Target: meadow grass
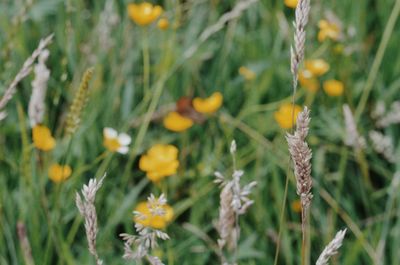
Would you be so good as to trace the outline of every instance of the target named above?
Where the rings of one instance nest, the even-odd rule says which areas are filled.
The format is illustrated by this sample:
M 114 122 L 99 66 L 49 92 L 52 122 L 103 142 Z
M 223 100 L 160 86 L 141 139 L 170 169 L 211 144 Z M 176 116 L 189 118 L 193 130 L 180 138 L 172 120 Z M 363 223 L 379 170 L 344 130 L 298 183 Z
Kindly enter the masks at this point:
M 170 238 L 152 252 L 166 264 L 219 264 L 216 223 L 219 215 L 220 189 L 213 183 L 215 170 L 231 176 L 233 167 L 228 146 L 234 138 L 237 142 L 236 167 L 245 170 L 244 182 L 258 182 L 250 197 L 255 202 L 240 219 L 240 238 L 236 254 L 239 264 L 274 264 L 279 231 L 281 227 L 280 248 L 277 264 L 300 264 L 302 241 L 301 215 L 291 205 L 299 199 L 285 136 L 288 130 L 280 128 L 273 115 L 283 103 L 292 103 L 292 75 L 290 71 L 290 49 L 292 45 L 294 10 L 284 6 L 283 1 L 259 0 L 227 19 L 223 15 L 233 10 L 239 1 L 223 0 L 152 1 L 162 6 L 170 24 L 167 30 L 160 30 L 155 23 L 145 27 L 138 26 L 128 17 L 127 6 L 131 1 L 119 0 L 84 1 L 76 0 L 2 0 L 0 4 L 0 98 L 10 85 L 26 60 L 44 37 L 54 34 L 46 64 L 50 70 L 43 123 L 49 128 L 57 143 L 51 152 L 40 151 L 33 145 L 28 113 L 34 75 L 30 74 L 20 82 L 14 95 L 5 108 L 7 115 L 0 123 L 0 264 L 96 264 L 87 247 L 83 219 L 75 205 L 75 193 L 92 178 L 108 174 L 96 196 L 98 234 L 96 244 L 98 254 L 105 264 L 123 264 L 124 243 L 118 235 L 122 233 L 135 234 L 132 210 L 151 193 L 159 196 L 163 191 L 174 210 L 174 217 L 166 230 Z M 384 104 L 388 113 L 393 102 L 400 100 L 400 54 L 398 50 L 400 0 L 360 1 L 311 1 L 310 19 L 307 28 L 305 59 L 323 58 L 331 67 L 319 80 L 336 79 L 345 83 L 344 93 L 337 97 L 329 97 L 321 87 L 316 94 L 299 87 L 294 102 L 311 109 L 310 131 L 307 141 L 312 151 L 313 200 L 309 212 L 306 264 L 315 264 L 320 254 L 339 230 L 348 229 L 339 254 L 330 264 L 397 264 L 400 259 L 399 129 L 398 122 L 381 128 L 374 112 L 377 105 Z M 166 129 L 162 123 L 163 112 L 183 96 L 206 97 L 217 91 L 223 94 L 223 105 L 217 112 L 184 132 L 178 133 Z M 156 143 L 175 145 L 179 149 L 177 173 L 154 185 L 139 168 L 140 157 Z M 85 71 L 92 66 L 93 72 L 88 98 L 78 127 L 71 138 L 65 135 L 65 125 L 68 113 Z M 343 40 L 318 42 L 318 22 L 329 12 L 334 13 L 343 26 Z M 103 145 L 103 130 L 106 126 L 128 134 L 132 139 L 127 155 L 109 151 Z M 346 126 L 343 111 L 344 103 L 352 111 L 358 133 L 366 139 L 366 147 L 359 150 L 346 144 Z M 376 129 L 392 141 L 394 160 L 390 161 L 374 149 L 368 133 Z M 48 167 L 55 162 L 70 165 L 73 173 L 66 181 L 56 184 L 48 178 Z M 241 65 L 251 69 L 256 77 L 248 80 L 238 73 Z M 286 176 L 290 180 L 286 195 L 285 190 Z M 280 218 L 285 197 L 284 219 Z

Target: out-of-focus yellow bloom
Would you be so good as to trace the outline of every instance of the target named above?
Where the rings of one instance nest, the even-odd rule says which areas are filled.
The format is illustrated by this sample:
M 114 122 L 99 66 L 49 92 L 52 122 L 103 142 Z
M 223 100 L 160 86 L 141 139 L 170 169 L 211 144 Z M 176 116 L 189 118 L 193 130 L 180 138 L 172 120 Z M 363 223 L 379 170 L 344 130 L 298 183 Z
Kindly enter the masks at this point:
M 193 121 L 189 118 L 183 116 L 177 112 L 174 111 L 167 114 L 163 120 L 163 126 L 172 131 L 179 132 L 185 131 L 186 130 L 193 126 Z
M 337 23 L 326 21 L 328 20 L 320 20 L 318 24 L 320 30 L 318 34 L 318 39 L 321 43 L 322 42 L 327 39 L 331 39 L 335 41 L 336 41 L 340 38 L 341 32 L 340 26 L 336 24 Z
M 166 204 L 162 206 L 165 212 L 166 213 L 162 216 L 153 215 L 151 212 L 147 201 L 145 202 L 141 202 L 136 206 L 135 211 L 139 212 L 143 215 L 144 219 L 138 218 L 139 217 L 134 217 L 135 222 L 147 227 L 151 227 L 155 229 L 164 229 L 167 225 L 172 219 L 174 214 L 173 209 L 172 207 L 167 204 Z
M 35 125 L 37 126 L 33 127 L 32 132 L 33 143 L 36 148 L 43 151 L 49 151 L 53 149 L 55 147 L 56 143 L 55 139 L 52 136 L 49 128 L 45 126 L 39 125 Z
M 330 68 L 329 64 L 324 60 L 322 59 L 314 59 L 312 60 L 306 60 L 305 62 L 305 66 L 306 70 L 310 71 L 314 76 L 320 76 L 326 73 Z
M 298 0 L 284 0 L 284 4 L 288 7 L 292 8 L 296 8 L 298 3 Z
M 117 134 L 119 133 L 115 130 L 111 128 L 104 128 L 103 131 L 103 144 L 109 151 L 113 152 L 117 152 L 122 154 L 126 154 L 129 150 L 128 145 L 129 145 L 131 141 L 131 137 L 124 133 Z
M 162 14 L 163 10 L 161 6 L 152 4 L 147 2 L 144 2 L 140 4 L 129 4 L 128 7 L 128 14 L 131 19 L 136 23 L 141 26 L 145 26 L 150 24 L 153 22 Z
M 285 103 L 280 106 L 279 110 L 274 113 L 274 117 L 277 122 L 281 128 L 285 129 L 289 129 L 293 127 L 293 126 L 296 122 L 298 114 L 301 112 L 301 107 L 297 105 L 294 106 L 290 103 Z M 293 114 L 293 110 L 294 112 L 294 117 Z
M 344 86 L 343 82 L 337 80 L 331 79 L 333 80 L 328 80 L 323 83 L 323 87 L 325 92 L 330 96 L 339 96 L 343 94 L 344 90 Z
M 302 70 L 299 74 L 299 81 L 301 86 L 305 88 L 309 91 L 313 93 L 317 92 L 319 88 L 320 85 L 318 80 L 314 77 L 310 71 L 306 70 Z
M 148 178 L 153 182 L 157 182 L 166 177 L 172 175 L 176 173 L 179 166 L 179 161 L 177 160 L 178 154 L 178 150 L 175 146 L 171 145 L 167 145 L 157 144 L 150 148 L 145 155 L 142 155 L 139 161 L 139 168 L 143 171 L 145 171 Z
M 164 30 L 168 29 L 169 25 L 169 22 L 167 18 L 162 18 L 158 21 L 157 25 L 159 29 Z
M 301 203 L 300 200 L 296 200 L 292 202 L 291 205 L 292 210 L 296 213 L 300 213 L 302 209 Z
M 62 166 L 58 164 L 53 164 L 49 167 L 48 172 L 49 177 L 53 182 L 58 183 L 59 183 L 67 179 L 71 175 L 72 171 L 71 167 L 67 165 Z
M 219 92 L 214 92 L 210 97 L 206 98 L 199 98 L 197 97 L 193 99 L 193 106 L 196 111 L 200 113 L 213 113 L 217 111 L 221 106 L 223 101 L 223 97 L 221 93 Z
M 257 77 L 256 76 L 255 72 L 254 72 L 248 68 L 243 66 L 241 66 L 238 71 L 240 75 L 244 78 L 249 81 L 253 80 Z

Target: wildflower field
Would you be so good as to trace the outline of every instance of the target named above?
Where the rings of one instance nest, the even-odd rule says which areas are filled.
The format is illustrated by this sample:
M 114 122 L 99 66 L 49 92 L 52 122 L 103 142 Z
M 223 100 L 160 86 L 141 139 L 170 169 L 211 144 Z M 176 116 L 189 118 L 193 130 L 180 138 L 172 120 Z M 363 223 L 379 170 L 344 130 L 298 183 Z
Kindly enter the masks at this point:
M 0 0 L 0 265 L 101 264 L 203 265 L 308 264 L 375 265 L 400 264 L 400 51 L 400 0 L 147 0 Z

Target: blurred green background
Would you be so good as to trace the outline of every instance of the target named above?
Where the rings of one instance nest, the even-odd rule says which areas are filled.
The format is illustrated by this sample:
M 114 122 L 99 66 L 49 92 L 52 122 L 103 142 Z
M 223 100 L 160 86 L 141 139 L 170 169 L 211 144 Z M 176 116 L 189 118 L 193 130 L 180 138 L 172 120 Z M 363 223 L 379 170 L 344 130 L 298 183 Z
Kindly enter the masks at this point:
M 51 72 L 46 99 L 45 123 L 57 138 L 57 147 L 50 153 L 41 153 L 33 148 L 27 112 L 31 91 L 32 74 L 22 81 L 14 97 L 7 107 L 8 116 L 0 125 L 0 264 L 25 264 L 15 226 L 20 222 L 25 224 L 35 264 L 94 264 L 88 251 L 83 224 L 74 203 L 75 192 L 92 177 L 101 175 L 106 171 L 108 175 L 96 201 L 99 222 L 98 251 L 106 264 L 122 264 L 123 243 L 117 235 L 122 232 L 133 233 L 132 210 L 138 202 L 144 200 L 151 191 L 157 194 L 164 190 L 175 212 L 175 220 L 166 228 L 171 240 L 162 243 L 156 252 L 166 264 L 218 264 L 218 260 L 212 249 L 218 236 L 213 226 L 218 217 L 219 189 L 213 182 L 215 169 L 230 174 L 232 168 L 229 147 L 232 138 L 238 142 L 237 164 L 245 171 L 245 181 L 255 180 L 259 183 L 251 197 L 256 201 L 247 214 L 241 217 L 240 264 L 273 264 L 279 227 L 283 225 L 279 264 L 300 264 L 301 231 L 299 214 L 290 206 L 298 199 L 283 130 L 274 119 L 274 113 L 282 102 L 290 102 L 292 92 L 290 66 L 290 47 L 292 43 L 294 10 L 285 6 L 283 1 L 259 0 L 202 43 L 199 38 L 201 33 L 234 7 L 238 0 L 169 0 L 152 2 L 162 5 L 171 27 L 161 31 L 155 23 L 147 27 L 139 27 L 126 15 L 129 1 L 35 0 L 1 0 L 0 5 L 0 95 L 4 92 L 26 59 L 37 46 L 41 38 L 54 33 L 47 65 Z M 400 259 L 400 192 L 393 175 L 399 170 L 399 125 L 377 128 L 391 139 L 397 155 L 394 163 L 390 163 L 375 151 L 369 141 L 361 155 L 343 143 L 346 135 L 342 107 L 346 103 L 355 111 L 373 72 L 373 62 L 382 58 L 365 107 L 356 121 L 359 133 L 367 138 L 369 131 L 377 129 L 371 113 L 378 102 L 383 102 L 388 110 L 393 102 L 400 99 L 400 55 L 398 47 L 400 32 L 395 5 L 400 5 L 398 0 L 327 1 L 311 0 L 311 15 L 307 29 L 306 58 L 321 58 L 330 64 L 330 70 L 321 80 L 335 78 L 345 83 L 345 93 L 339 97 L 330 97 L 321 89 L 313 95 L 300 87 L 296 95 L 296 104 L 310 106 L 312 119 L 308 141 L 313 151 L 314 196 L 310 215 L 311 265 L 339 229 L 347 228 L 348 232 L 338 257 L 331 264 L 397 264 Z M 149 40 L 151 99 L 159 92 L 156 111 L 175 103 L 182 96 L 207 96 L 219 90 L 225 99 L 222 108 L 204 122 L 182 133 L 169 132 L 158 119 L 143 126 L 143 117 L 149 110 L 149 99 L 144 98 L 142 45 Z M 91 93 L 80 124 L 67 155 L 74 174 L 62 185 L 55 185 L 48 179 L 47 168 L 50 163 L 61 160 L 69 145 L 63 133 L 65 116 L 84 71 L 90 66 L 94 66 L 94 76 L 90 86 Z M 159 185 L 152 184 L 138 168 L 138 157 L 156 143 L 173 144 L 178 147 L 180 164 L 178 174 L 167 178 Z M 102 142 L 103 127 L 111 127 L 129 134 L 139 148 L 127 156 L 105 152 Z M 318 21 L 333 13 L 342 25 L 343 40 L 322 42 L 317 41 Z M 286 175 L 290 178 L 284 222 L 280 224 L 279 216 L 283 202 Z M 247 80 L 237 72 L 242 65 L 250 69 L 257 75 L 253 80 Z M 192 56 L 185 56 L 189 47 L 199 47 Z M 389 18 L 392 14 L 394 29 L 390 31 Z M 381 41 L 387 29 L 387 45 Z M 140 129 L 145 134 L 137 140 Z

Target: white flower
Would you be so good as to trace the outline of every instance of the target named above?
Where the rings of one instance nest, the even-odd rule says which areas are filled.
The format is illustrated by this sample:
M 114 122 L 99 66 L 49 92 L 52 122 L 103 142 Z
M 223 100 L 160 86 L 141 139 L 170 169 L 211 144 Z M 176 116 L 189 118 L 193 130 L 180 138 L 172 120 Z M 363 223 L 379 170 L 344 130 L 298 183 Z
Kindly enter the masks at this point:
M 128 146 L 131 142 L 131 137 L 125 133 L 122 133 L 118 134 L 118 132 L 111 128 L 107 127 L 103 129 L 104 142 L 103 143 L 104 145 L 109 151 L 116 152 L 123 154 L 126 154 L 129 150 Z

